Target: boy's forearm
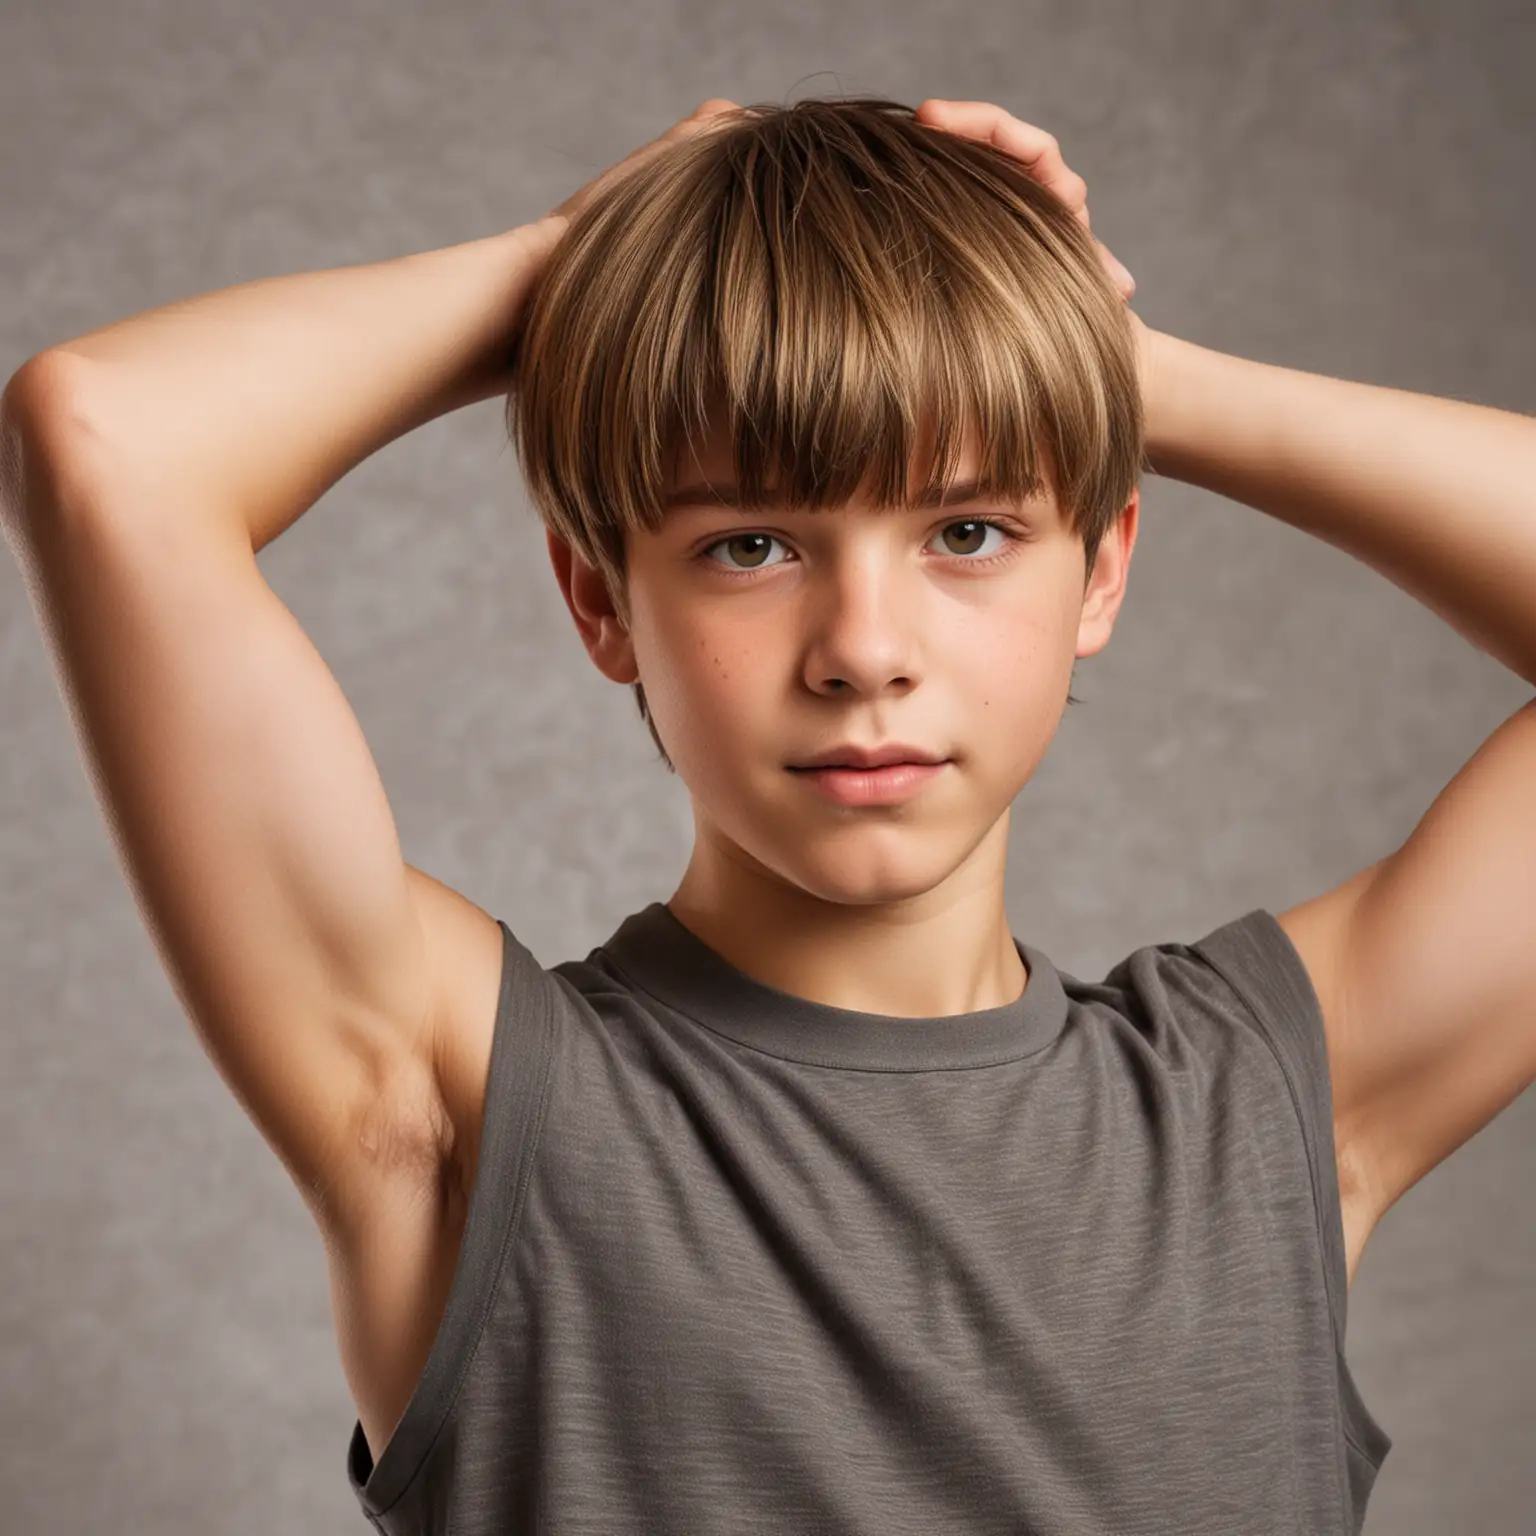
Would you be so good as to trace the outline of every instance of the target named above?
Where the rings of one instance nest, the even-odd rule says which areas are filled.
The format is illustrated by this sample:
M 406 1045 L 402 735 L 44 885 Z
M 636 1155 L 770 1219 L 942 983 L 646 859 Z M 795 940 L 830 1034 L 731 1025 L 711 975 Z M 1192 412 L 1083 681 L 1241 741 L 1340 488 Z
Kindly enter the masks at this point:
M 1536 421 L 1519 413 L 1307 373 L 1224 354 L 1154 331 L 1147 404 L 1147 456 L 1154 472 L 1201 486 L 1278 518 L 1364 561 L 1436 612 L 1472 643 L 1536 685 Z
M 164 516 L 229 517 L 245 527 L 256 550 L 277 537 L 341 477 L 381 447 L 431 419 L 509 388 L 507 353 L 523 299 L 551 231 L 540 225 L 382 262 L 267 278 L 175 302 L 82 335 L 49 350 L 82 360 L 71 395 L 92 462 L 131 503 Z

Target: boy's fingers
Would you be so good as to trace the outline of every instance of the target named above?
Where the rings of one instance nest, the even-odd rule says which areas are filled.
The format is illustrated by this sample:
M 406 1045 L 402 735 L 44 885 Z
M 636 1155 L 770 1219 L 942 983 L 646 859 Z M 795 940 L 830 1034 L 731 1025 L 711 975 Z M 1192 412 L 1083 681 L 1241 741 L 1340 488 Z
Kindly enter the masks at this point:
M 714 119 L 724 114 L 739 111 L 738 104 L 723 98 L 709 98 L 700 104 L 693 113 L 682 119 L 653 142 L 668 142 L 691 136 L 711 124 Z
M 608 167 L 581 187 L 553 211 L 566 218 L 573 218 L 590 199 L 598 188 L 610 188 L 646 160 L 666 147 L 708 129 L 715 119 L 726 113 L 739 110 L 738 105 L 724 98 L 708 98 L 691 113 L 654 138 L 628 153 L 623 159 Z
M 642 146 L 622 163 L 638 161 L 665 146 L 693 136 L 711 127 L 716 119 L 725 114 L 739 110 L 738 104 L 722 98 L 710 98 L 699 105 L 693 113 L 681 119 L 655 139 Z
M 990 143 L 1026 167 L 1033 178 L 1047 187 L 1089 228 L 1086 181 L 1065 164 L 1057 138 L 1045 130 L 1019 120 L 996 105 L 986 102 L 956 101 L 929 98 L 916 109 L 916 115 L 930 125 Z

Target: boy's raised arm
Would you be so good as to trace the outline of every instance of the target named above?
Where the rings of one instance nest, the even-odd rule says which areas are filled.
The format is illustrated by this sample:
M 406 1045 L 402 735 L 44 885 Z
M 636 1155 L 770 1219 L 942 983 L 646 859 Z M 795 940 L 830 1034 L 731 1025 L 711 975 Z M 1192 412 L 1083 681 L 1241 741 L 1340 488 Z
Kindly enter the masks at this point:
M 418 907 L 421 877 L 404 862 L 383 786 L 354 714 L 316 649 L 261 575 L 255 555 L 353 465 L 412 426 L 506 386 L 503 362 L 518 301 L 559 224 L 522 232 L 373 265 L 274 278 L 180 302 L 91 333 L 33 358 L 9 383 L 0 413 L 4 525 L 48 641 L 87 769 L 148 931 L 208 1053 L 327 1228 L 347 1225 L 385 1179 L 436 1177 L 450 1133 L 440 1093 L 441 984 Z
M 1536 699 L 1501 724 L 1437 797 L 1403 845 L 1334 888 L 1276 915 L 1307 965 L 1327 1027 L 1337 1155 L 1345 1196 L 1371 1223 L 1536 1081 Z M 1366 563 L 1434 611 L 1464 638 L 1536 685 L 1536 421 L 1520 413 L 1308 373 L 1221 353 L 1153 332 L 1147 449 L 1154 470 L 1225 495 L 1303 530 Z

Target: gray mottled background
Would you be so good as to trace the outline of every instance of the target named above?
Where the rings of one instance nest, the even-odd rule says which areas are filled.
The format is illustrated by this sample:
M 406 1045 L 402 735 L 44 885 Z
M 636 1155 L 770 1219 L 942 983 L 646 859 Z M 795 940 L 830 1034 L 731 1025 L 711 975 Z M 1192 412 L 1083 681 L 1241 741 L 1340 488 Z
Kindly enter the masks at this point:
M 1531 158 L 1536 129 L 1536 14 L 1527 3 L 988 3 L 509 3 L 5 0 L 0 12 L 0 377 L 47 344 L 168 300 L 270 274 L 360 262 L 462 241 L 530 220 L 713 94 L 743 102 L 858 91 L 992 100 L 1056 133 L 1089 188 L 1095 231 L 1137 275 L 1136 308 L 1150 326 L 1269 362 L 1523 411 L 1536 409 Z M 322 1245 L 289 1179 L 204 1056 L 164 977 L 115 860 L 14 562 L 0 571 L 0 1522 L 5 1533 L 343 1531 L 363 1528 L 343 1471 L 353 1408 L 334 1345 Z M 1258 904 L 1276 911 L 1329 887 L 1401 844 L 1444 784 L 1531 690 L 1371 569 L 1259 512 L 1151 476 L 1127 601 L 1109 649 L 1077 666 L 1076 706 L 1014 812 L 1009 911 L 1016 932 L 1086 979 L 1142 943 L 1190 939 Z M 495 404 L 489 401 L 412 433 L 357 469 L 260 558 L 266 576 L 331 664 L 376 753 L 408 858 L 505 919 L 546 965 L 584 954 L 631 911 L 674 890 L 690 848 L 686 790 L 661 770 L 629 695 L 592 668 L 563 606 Z M 1536 1096 L 1529 1092 L 1390 1211 L 1367 1248 L 1351 1297 L 1348 1354 L 1366 1401 L 1396 1441 L 1371 1500 L 1374 1534 L 1529 1531 L 1536 1491 Z

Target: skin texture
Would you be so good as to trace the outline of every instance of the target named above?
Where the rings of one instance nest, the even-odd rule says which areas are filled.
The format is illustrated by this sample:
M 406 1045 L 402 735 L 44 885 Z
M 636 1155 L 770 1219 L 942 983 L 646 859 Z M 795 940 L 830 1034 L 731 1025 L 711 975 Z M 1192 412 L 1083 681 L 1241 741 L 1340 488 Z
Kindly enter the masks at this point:
M 1003 1005 L 1020 997 L 1028 979 L 1010 932 L 1003 896 L 1011 803 L 1047 751 L 1064 711 L 1074 659 L 1096 654 L 1108 642 L 1123 595 L 1138 526 L 1139 491 L 1103 542 L 1085 589 L 1085 554 L 1051 494 L 1019 507 L 980 500 L 912 511 L 875 509 L 863 498 L 829 512 L 690 505 L 673 510 L 658 533 L 632 536 L 628 548 L 629 629 L 621 622 L 598 574 L 552 531 L 547 543 L 560 587 L 593 664 L 616 685 L 642 681 L 656 726 L 692 799 L 696 836 L 689 864 L 668 909 L 709 946 L 754 979 L 801 997 L 850 1010 L 912 1018 L 945 1017 Z M 927 748 L 953 759 L 914 799 L 898 806 L 846 807 L 827 800 L 785 766 L 833 745 L 898 741 Z M 731 484 L 730 444 L 717 434 L 675 469 L 671 484 Z M 968 520 L 991 518 L 1025 537 L 1017 544 Z M 978 466 L 972 439 L 952 479 L 967 479 Z

